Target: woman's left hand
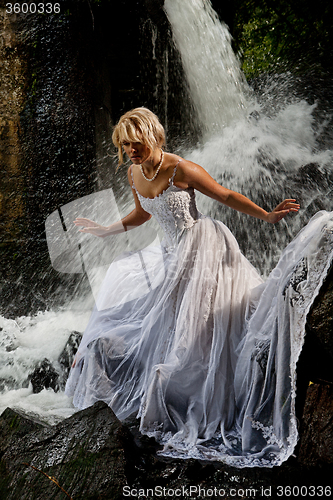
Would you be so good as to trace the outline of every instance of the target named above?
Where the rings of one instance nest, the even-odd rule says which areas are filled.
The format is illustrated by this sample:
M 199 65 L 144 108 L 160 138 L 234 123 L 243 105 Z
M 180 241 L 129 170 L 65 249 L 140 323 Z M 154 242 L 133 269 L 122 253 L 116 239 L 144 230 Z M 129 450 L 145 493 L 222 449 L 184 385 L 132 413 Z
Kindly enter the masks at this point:
M 274 223 L 278 222 L 282 219 L 290 212 L 298 212 L 300 205 L 297 203 L 295 203 L 296 199 L 286 199 L 276 207 L 273 211 L 268 213 L 266 221 L 274 224 Z

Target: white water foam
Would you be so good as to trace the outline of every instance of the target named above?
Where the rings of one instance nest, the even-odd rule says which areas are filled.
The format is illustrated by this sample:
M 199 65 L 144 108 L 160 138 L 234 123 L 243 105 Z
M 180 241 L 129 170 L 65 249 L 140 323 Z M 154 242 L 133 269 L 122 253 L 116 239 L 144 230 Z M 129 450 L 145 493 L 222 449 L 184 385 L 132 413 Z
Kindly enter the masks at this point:
M 185 153 L 185 157 L 202 166 L 222 185 L 245 195 L 262 207 L 272 211 L 284 198 L 295 198 L 302 204 L 298 214 L 291 214 L 278 224 L 272 226 L 227 208 L 215 201 L 198 193 L 197 198 L 200 211 L 223 221 L 232 231 L 240 243 L 242 250 L 250 261 L 266 277 L 276 264 L 283 249 L 315 213 L 319 209 L 333 210 L 332 188 L 328 182 L 325 186 L 316 183 L 314 178 L 312 184 L 302 182 L 302 167 L 312 165 L 316 176 L 332 176 L 333 150 L 320 150 L 315 147 L 317 137 L 314 127 L 313 106 L 302 101 L 288 106 L 271 118 L 263 115 L 258 119 L 242 119 L 225 128 L 222 133 L 212 137 L 200 147 Z
M 51 388 L 34 395 L 32 386 L 27 377 L 32 374 L 38 363 L 46 358 L 50 361 L 55 368 L 59 370 L 58 358 L 65 346 L 72 331 L 79 331 L 83 332 L 90 316 L 91 302 L 85 309 L 84 302 L 78 304 L 73 304 L 66 310 L 51 311 L 41 312 L 34 316 L 19 317 L 15 321 L 0 317 L 0 380 L 2 388 L 0 396 L 0 414 L 8 407 L 18 409 L 32 415 L 37 414 L 40 420 L 53 424 L 64 418 L 69 416 L 75 411 L 69 398 L 65 396 L 63 392 L 54 392 Z

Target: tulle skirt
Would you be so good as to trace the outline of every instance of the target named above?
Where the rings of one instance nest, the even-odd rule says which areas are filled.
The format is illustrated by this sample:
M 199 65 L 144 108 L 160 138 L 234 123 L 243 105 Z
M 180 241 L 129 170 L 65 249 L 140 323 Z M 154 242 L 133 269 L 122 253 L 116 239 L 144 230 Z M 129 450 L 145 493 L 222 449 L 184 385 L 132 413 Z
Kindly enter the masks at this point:
M 67 395 L 73 396 L 74 405 L 83 409 L 99 400 L 106 401 L 121 421 L 134 414 L 139 418 L 141 432 L 153 437 L 164 446 L 160 453 L 166 456 L 222 461 L 237 467 L 278 465 L 289 457 L 298 441 L 295 411 L 296 379 L 296 364 L 304 341 L 306 316 L 328 270 L 332 257 L 333 213 L 319 212 L 284 251 L 278 264 L 265 283 L 240 251 L 236 240 L 224 224 L 208 217 L 200 217 L 191 229 L 185 229 L 175 249 L 162 245 L 122 256 L 111 264 L 101 289 L 66 386 Z

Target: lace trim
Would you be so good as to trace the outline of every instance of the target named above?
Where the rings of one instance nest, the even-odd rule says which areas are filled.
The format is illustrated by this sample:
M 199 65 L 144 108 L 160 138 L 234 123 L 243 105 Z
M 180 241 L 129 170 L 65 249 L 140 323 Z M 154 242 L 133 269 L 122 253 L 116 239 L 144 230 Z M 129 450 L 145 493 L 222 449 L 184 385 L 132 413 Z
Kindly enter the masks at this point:
M 284 444 L 282 440 L 278 439 L 274 432 L 274 427 L 272 426 L 264 426 L 262 423 L 251 418 L 248 419 L 251 421 L 252 428 L 261 431 L 262 434 L 267 443 L 268 444 L 277 445 L 281 450 L 284 448 Z
M 208 293 L 208 303 L 206 311 L 203 317 L 204 321 L 207 322 L 209 318 L 211 312 L 212 306 L 212 300 L 214 288 L 212 287 L 211 287 L 209 292 Z
M 199 217 L 199 214 L 196 208 L 195 201 L 195 196 L 193 188 L 189 188 L 185 190 L 177 187 L 172 184 L 164 193 L 153 199 L 141 197 L 138 193 L 139 199 L 143 209 L 155 217 L 165 234 L 168 246 L 174 248 L 177 244 L 184 230 L 187 230 L 193 227 Z
M 232 455 L 232 450 L 223 444 L 217 445 L 213 443 L 211 446 L 203 444 L 186 443 L 183 434 L 178 435 L 174 435 L 170 432 L 163 433 L 161 425 L 155 422 L 147 427 L 140 428 L 140 432 L 148 436 L 154 438 L 163 446 L 163 450 L 157 451 L 157 455 L 170 458 L 175 458 L 203 460 L 212 460 L 224 463 L 228 465 L 240 468 L 251 467 L 265 467 L 272 468 L 273 466 L 280 465 L 282 461 L 271 453 L 269 458 L 263 457 L 253 456 L 249 454 L 244 456 Z

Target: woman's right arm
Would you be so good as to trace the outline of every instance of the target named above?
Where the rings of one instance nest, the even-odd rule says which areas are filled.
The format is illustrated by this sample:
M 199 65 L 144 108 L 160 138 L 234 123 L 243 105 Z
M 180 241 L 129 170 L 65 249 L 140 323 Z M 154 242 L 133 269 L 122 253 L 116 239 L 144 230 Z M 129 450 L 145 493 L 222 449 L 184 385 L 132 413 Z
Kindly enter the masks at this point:
M 79 231 L 85 233 L 92 234 L 99 237 L 105 237 L 110 235 L 117 234 L 130 230 L 141 225 L 151 218 L 150 214 L 143 210 L 137 196 L 135 189 L 133 189 L 131 176 L 129 167 L 128 172 L 128 179 L 131 186 L 133 195 L 135 202 L 135 207 L 133 211 L 122 219 L 108 226 L 103 226 L 89 219 L 83 218 L 78 218 L 73 222 L 77 226 L 82 226 Z

